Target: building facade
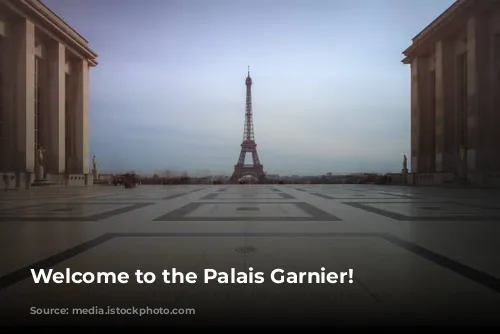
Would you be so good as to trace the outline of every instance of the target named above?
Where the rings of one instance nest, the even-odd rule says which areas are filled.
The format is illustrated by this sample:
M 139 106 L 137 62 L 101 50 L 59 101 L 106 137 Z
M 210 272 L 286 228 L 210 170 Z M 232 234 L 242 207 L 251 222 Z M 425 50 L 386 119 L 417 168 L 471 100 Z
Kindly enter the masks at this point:
M 0 183 L 13 188 L 29 187 L 42 180 L 67 185 L 91 185 L 89 141 L 89 68 L 96 65 L 97 54 L 88 47 L 88 42 L 60 18 L 38 0 L 0 0 L 0 172 L 1 176 Z
M 458 0 L 448 9 L 414 38 L 410 47 L 403 52 L 404 56 L 403 63 L 411 66 L 411 172 L 436 182 L 443 181 L 446 177 L 464 180 L 477 185 L 498 181 L 500 170 L 500 2 L 493 0 Z

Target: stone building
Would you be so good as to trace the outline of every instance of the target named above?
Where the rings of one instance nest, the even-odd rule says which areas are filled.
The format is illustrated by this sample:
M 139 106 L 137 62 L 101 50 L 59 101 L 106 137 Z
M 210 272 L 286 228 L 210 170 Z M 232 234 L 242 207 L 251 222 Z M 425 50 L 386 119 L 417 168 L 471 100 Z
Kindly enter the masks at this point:
M 9 183 L 9 187 L 29 187 L 43 180 L 66 185 L 91 185 L 89 142 L 89 68 L 96 65 L 97 54 L 88 47 L 88 42 L 39 0 L 0 0 L 0 175 L 0 184 Z M 39 158 L 40 149 L 44 150 L 42 159 Z M 39 170 L 44 171 L 37 176 Z
M 453 178 L 476 184 L 481 184 L 498 182 L 500 167 L 500 2 L 492 0 L 460 0 L 455 3 L 414 38 L 411 45 L 404 52 L 403 64 L 410 64 L 411 72 L 411 172 L 416 174 L 416 182 L 440 183 Z

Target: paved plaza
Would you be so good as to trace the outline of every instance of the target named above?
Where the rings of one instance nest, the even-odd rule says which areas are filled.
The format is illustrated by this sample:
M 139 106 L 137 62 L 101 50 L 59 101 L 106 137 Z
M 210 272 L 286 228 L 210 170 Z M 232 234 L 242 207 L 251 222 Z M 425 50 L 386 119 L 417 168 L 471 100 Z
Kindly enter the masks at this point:
M 451 189 L 365 185 L 223 185 L 143 186 L 132 189 L 109 186 L 37 189 L 0 192 L 0 301 L 0 324 L 39 323 L 67 323 L 90 324 L 88 316 L 55 316 L 51 317 L 29 316 L 30 307 L 135 307 L 196 308 L 196 315 L 169 316 L 168 324 L 209 324 L 232 323 L 250 325 L 265 321 L 277 324 L 374 323 L 416 324 L 437 323 L 458 325 L 476 323 L 499 325 L 500 287 L 500 194 L 499 190 Z M 319 271 L 321 267 L 334 272 L 353 270 L 353 284 L 275 284 L 268 280 L 261 284 L 164 284 L 161 278 L 161 270 L 175 268 L 179 271 L 200 273 L 209 268 L 221 272 L 235 270 L 248 273 L 250 268 L 267 273 L 278 267 L 288 272 Z M 138 269 L 157 273 L 158 281 L 152 284 L 34 284 L 29 270 L 45 268 L 56 270 L 134 272 Z M 134 319 L 142 325 L 166 320 L 158 316 L 138 317 Z M 118 317 L 100 316 L 99 324 L 121 322 Z

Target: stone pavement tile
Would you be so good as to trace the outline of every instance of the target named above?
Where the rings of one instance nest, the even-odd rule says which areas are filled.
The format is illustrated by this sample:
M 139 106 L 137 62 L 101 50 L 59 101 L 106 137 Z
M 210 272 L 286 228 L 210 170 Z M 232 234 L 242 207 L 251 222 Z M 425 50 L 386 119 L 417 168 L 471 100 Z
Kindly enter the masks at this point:
M 305 321 L 335 316 L 347 318 L 353 315 L 381 319 L 385 316 L 420 319 L 431 311 L 437 314 L 459 315 L 465 320 L 483 308 L 486 321 L 498 300 L 500 288 L 500 246 L 496 237 L 500 231 L 497 200 L 500 192 L 368 185 L 301 185 L 201 186 L 140 186 L 134 189 L 104 186 L 7 192 L 0 194 L 0 297 L 15 301 L 10 305 L 20 310 L 40 300 L 57 305 L 79 301 L 101 305 L 124 305 L 132 299 L 166 307 L 200 304 L 200 312 L 211 315 L 230 313 L 236 317 L 244 311 L 237 306 L 245 305 L 245 314 L 266 319 L 269 315 Z M 232 267 L 242 270 L 252 265 L 256 270 L 268 271 L 278 267 L 294 271 L 316 270 L 323 265 L 334 270 L 354 269 L 354 283 L 339 285 L 310 285 L 300 286 L 267 284 L 255 285 L 218 285 L 209 289 L 207 285 L 160 286 L 130 285 L 124 294 L 122 286 L 114 285 L 97 289 L 93 286 L 61 285 L 42 286 L 30 283 L 25 268 L 44 266 L 61 269 L 69 267 L 73 270 L 150 270 L 155 272 L 173 266 L 185 270 L 201 270 L 208 267 L 222 272 Z M 280 307 L 284 310 L 281 314 L 271 313 Z M 215 312 L 215 303 L 221 313 Z
M 105 219 L 132 211 L 153 204 L 151 203 L 124 203 L 116 202 L 112 203 L 100 202 L 65 202 L 67 203 L 47 204 L 23 207 L 6 211 L 0 213 L 0 222 L 25 221 L 96 221 Z
M 357 236 L 352 235 L 325 237 L 318 235 L 314 237 L 285 238 L 281 237 L 197 237 L 193 238 L 145 237 L 115 237 L 51 266 L 54 270 L 63 271 L 68 267 L 73 271 L 108 271 L 134 273 L 139 267 L 143 272 L 150 271 L 159 277 L 162 270 L 175 268 L 179 271 L 186 272 L 192 271 L 198 274 L 200 281 L 191 285 L 166 284 L 160 279 L 151 284 L 136 284 L 132 279 L 130 284 L 93 285 L 77 284 L 44 285 L 31 283 L 28 277 L 0 290 L 0 296 L 5 302 L 0 313 L 7 314 L 13 310 L 27 310 L 32 305 L 47 307 L 86 307 L 97 305 L 104 308 L 135 305 L 155 307 L 191 307 L 215 317 L 231 314 L 235 316 L 250 312 L 256 319 L 265 318 L 272 310 L 288 317 L 307 320 L 314 316 L 325 317 L 327 311 L 342 317 L 353 317 L 364 313 L 381 316 L 399 315 L 401 308 L 419 313 L 430 307 L 445 312 L 447 308 L 455 312 L 474 312 L 478 307 L 491 306 L 500 303 L 500 294 L 478 282 L 441 266 L 430 259 L 402 248 L 378 235 Z M 274 284 L 270 279 L 270 272 L 277 268 L 283 269 L 285 273 L 305 271 L 320 272 L 323 266 L 326 272 L 341 272 L 353 269 L 352 283 L 338 284 Z M 204 269 L 214 269 L 219 273 L 233 270 L 249 273 L 249 266 L 256 272 L 261 271 L 265 280 L 262 284 L 247 285 L 202 283 Z M 245 253 L 237 251 L 243 245 L 251 245 L 251 252 Z M 488 320 L 495 320 L 493 312 Z
M 335 199 L 339 200 L 346 199 L 381 199 L 394 200 L 399 198 L 412 199 L 417 199 L 418 197 L 403 195 L 394 194 L 380 193 L 363 193 L 365 194 L 358 193 L 354 193 L 349 193 L 311 193 L 312 195 L 328 199 Z
M 258 203 L 254 202 L 250 203 L 242 202 L 238 203 L 230 202 L 216 203 L 194 202 L 155 219 L 157 221 L 237 221 L 264 221 L 268 220 L 275 221 L 338 221 L 338 218 L 305 202 L 279 203 Z
M 267 200 L 294 199 L 295 197 L 289 194 L 281 192 L 267 193 L 253 193 L 249 194 L 241 193 L 234 193 L 228 192 L 222 193 L 216 192 L 218 193 L 212 193 L 205 196 L 200 199 L 203 200 L 246 200 L 250 199 Z
M 390 218 L 402 221 L 411 221 L 415 220 L 420 221 L 459 221 L 468 220 L 472 221 L 485 220 L 500 220 L 500 208 L 468 204 L 444 202 L 410 202 L 389 202 L 383 203 L 365 202 L 361 203 L 345 202 L 347 205 L 378 214 Z

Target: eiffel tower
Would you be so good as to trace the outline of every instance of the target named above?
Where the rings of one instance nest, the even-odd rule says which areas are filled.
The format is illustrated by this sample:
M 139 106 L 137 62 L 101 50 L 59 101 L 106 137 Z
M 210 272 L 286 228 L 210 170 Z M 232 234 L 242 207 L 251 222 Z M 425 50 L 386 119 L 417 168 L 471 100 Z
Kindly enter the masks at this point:
M 231 182 L 236 183 L 244 176 L 251 176 L 256 178 L 261 183 L 265 183 L 267 179 L 263 169 L 263 165 L 260 163 L 257 151 L 257 144 L 255 143 L 253 122 L 252 109 L 252 99 L 251 92 L 252 80 L 248 69 L 248 75 L 245 82 L 246 86 L 246 108 L 244 130 L 243 141 L 241 145 L 241 150 L 238 162 L 235 166 L 233 174 L 231 178 Z M 252 157 L 252 164 L 245 164 L 245 158 L 247 153 L 251 153 Z

